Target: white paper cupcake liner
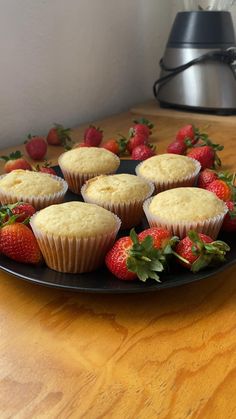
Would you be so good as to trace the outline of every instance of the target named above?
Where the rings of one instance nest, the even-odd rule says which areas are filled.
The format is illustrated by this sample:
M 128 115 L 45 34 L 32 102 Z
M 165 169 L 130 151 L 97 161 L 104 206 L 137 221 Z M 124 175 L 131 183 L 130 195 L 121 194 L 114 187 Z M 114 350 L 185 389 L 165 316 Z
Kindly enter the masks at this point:
M 189 157 L 194 163 L 196 167 L 195 171 L 190 174 L 184 178 L 180 180 L 176 179 L 173 181 L 158 181 L 158 179 L 151 179 L 147 178 L 142 174 L 140 172 L 140 167 L 142 166 L 143 162 L 142 162 L 137 165 L 135 170 L 137 175 L 141 177 L 146 180 L 153 182 L 155 186 L 156 192 L 157 193 L 161 192 L 165 190 L 172 189 L 180 187 L 186 187 L 193 186 L 198 175 L 201 169 L 201 165 L 198 161 L 194 159 Z
M 225 204 L 225 210 L 220 214 L 214 217 L 207 219 L 203 221 L 196 221 L 188 222 L 182 221 L 174 223 L 156 215 L 152 214 L 149 209 L 150 204 L 153 198 L 149 198 L 144 202 L 143 207 L 146 216 L 150 227 L 163 227 L 170 231 L 172 234 L 177 236 L 181 238 L 185 237 L 189 230 L 194 230 L 200 232 L 209 236 L 213 239 L 216 239 L 220 230 L 222 224 L 225 216 L 228 210 L 227 206 Z
M 141 221 L 144 215 L 143 206 L 143 202 L 153 194 L 154 190 L 154 185 L 150 182 L 146 182 L 149 186 L 149 190 L 147 194 L 143 199 L 139 200 L 132 201 L 128 201 L 121 203 L 104 202 L 104 201 L 97 199 L 92 199 L 86 194 L 86 190 L 87 186 L 84 184 L 81 189 L 81 194 L 85 202 L 98 205 L 116 214 L 121 220 L 121 229 L 128 229 L 140 224 Z
M 70 238 L 53 235 L 49 235 L 39 230 L 34 223 L 34 218 L 37 213 L 30 219 L 30 224 L 38 243 L 43 256 L 48 267 L 58 272 L 73 273 L 80 273 L 89 272 L 95 270 L 102 265 L 107 251 L 112 247 L 121 223 L 118 217 L 115 214 L 116 220 L 116 227 L 109 233 L 101 235 L 82 238 Z
M 10 192 L 0 189 L 0 204 L 12 204 L 20 201 L 30 203 L 36 210 L 42 209 L 50 205 L 59 203 L 63 202 L 66 193 L 68 188 L 67 182 L 60 177 L 53 175 L 47 175 L 60 182 L 61 186 L 61 190 L 57 192 L 52 194 L 42 195 L 25 195 L 24 193 L 18 194 Z M 6 176 L 5 174 L 1 176 L 0 175 L 0 179 Z
M 72 169 L 70 170 L 66 169 L 61 162 L 61 159 L 62 155 L 58 158 L 58 163 L 65 179 L 68 184 L 69 189 L 74 193 L 76 194 L 80 194 L 81 188 L 86 181 L 94 177 L 98 176 L 102 174 L 108 175 L 110 174 L 114 174 L 117 170 L 119 166 L 117 167 L 113 170 L 101 173 L 102 172 L 85 173 L 81 173 L 75 172 L 74 173 Z M 114 156 L 117 158 L 117 161 L 120 165 L 120 160 L 118 156 Z

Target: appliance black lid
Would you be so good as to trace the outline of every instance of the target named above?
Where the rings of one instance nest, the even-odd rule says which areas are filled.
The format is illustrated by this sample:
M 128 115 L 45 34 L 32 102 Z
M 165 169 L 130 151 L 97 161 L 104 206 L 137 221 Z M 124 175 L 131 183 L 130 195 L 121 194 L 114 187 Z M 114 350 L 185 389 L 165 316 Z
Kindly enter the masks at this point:
M 235 34 L 231 14 L 227 11 L 193 11 L 191 12 L 179 12 L 176 16 L 168 41 L 168 47 L 177 47 L 186 46 L 197 47 L 201 46 L 203 47 L 213 46 L 215 47 L 230 46 L 235 44 Z

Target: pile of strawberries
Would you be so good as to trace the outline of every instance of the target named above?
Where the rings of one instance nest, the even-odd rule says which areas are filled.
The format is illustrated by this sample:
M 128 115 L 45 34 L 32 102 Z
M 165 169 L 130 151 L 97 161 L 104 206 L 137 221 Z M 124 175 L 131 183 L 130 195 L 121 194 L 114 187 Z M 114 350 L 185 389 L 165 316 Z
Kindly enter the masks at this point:
M 219 144 L 214 144 L 209 138 L 207 134 L 201 132 L 191 124 L 183 127 L 178 131 L 175 137 L 175 140 L 169 144 L 167 148 L 167 152 L 182 155 L 186 155 L 195 159 L 199 161 L 201 165 L 202 169 L 209 168 L 216 168 L 221 166 L 221 162 L 217 154 L 217 151 L 221 151 L 224 147 Z
M 12 153 L 8 156 L 1 156 L 0 159 L 5 161 L 4 170 L 7 173 L 17 169 L 28 170 L 35 170 L 54 175 L 57 174 L 46 159 L 47 150 L 49 145 L 58 145 L 62 146 L 67 150 L 71 149 L 74 143 L 71 138 L 71 128 L 65 128 L 60 124 L 55 124 L 55 126 L 50 129 L 46 137 L 40 136 L 37 135 L 33 136 L 29 133 L 27 140 L 24 142 L 25 146 L 25 150 L 27 154 L 31 159 L 35 161 L 40 161 L 44 164 L 34 166 L 30 164 L 22 153 L 18 150 Z
M 101 147 L 106 149 L 110 151 L 119 156 L 130 156 L 134 160 L 144 160 L 154 155 L 155 153 L 155 147 L 149 143 L 152 132 L 153 124 L 148 120 L 144 118 L 139 119 L 141 120 L 133 120 L 134 124 L 130 128 L 127 136 L 119 135 L 118 138 L 112 138 L 102 143 L 103 137 L 103 131 L 99 128 L 92 125 L 87 128 L 84 133 L 84 142 L 77 145 L 79 147 Z

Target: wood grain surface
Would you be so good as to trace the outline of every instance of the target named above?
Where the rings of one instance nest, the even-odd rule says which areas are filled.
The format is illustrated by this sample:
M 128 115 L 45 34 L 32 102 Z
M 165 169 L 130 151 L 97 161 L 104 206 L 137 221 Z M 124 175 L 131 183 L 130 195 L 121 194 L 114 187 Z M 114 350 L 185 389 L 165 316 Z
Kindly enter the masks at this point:
M 176 288 L 150 294 L 116 295 L 101 295 L 65 292 L 28 283 L 1 272 L 0 277 L 0 419 L 15 418 L 19 419 L 38 418 L 73 418 L 150 419 L 154 418 L 169 419 L 199 418 L 208 419 L 227 419 L 236 417 L 236 266 L 208 279 Z M 196 122 L 193 114 L 186 119 L 160 116 L 150 117 L 156 126 L 152 137 L 159 153 L 163 152 L 179 127 L 188 122 L 194 122 L 210 134 L 212 139 L 225 145 L 225 149 L 220 154 L 226 171 L 236 169 L 235 153 L 236 135 L 235 127 L 224 120 L 209 121 L 206 116 Z M 106 139 L 119 132 L 126 134 L 134 116 L 128 112 L 99 122 L 105 133 Z M 47 156 L 55 162 L 62 149 L 51 146 Z M 82 139 L 83 126 L 72 134 L 76 141 Z

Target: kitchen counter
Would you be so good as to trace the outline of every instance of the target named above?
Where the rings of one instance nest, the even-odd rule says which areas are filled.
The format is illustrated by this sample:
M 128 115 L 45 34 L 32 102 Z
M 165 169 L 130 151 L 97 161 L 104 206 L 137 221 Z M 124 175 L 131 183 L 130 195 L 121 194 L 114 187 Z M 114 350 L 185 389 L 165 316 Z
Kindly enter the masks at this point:
M 0 419 L 11 418 L 117 418 L 162 419 L 205 418 L 236 418 L 235 392 L 236 382 L 236 265 L 221 273 L 196 283 L 152 293 L 117 295 L 103 295 L 66 292 L 32 284 L 0 272 Z M 222 144 L 226 147 L 220 154 L 224 170 L 236 171 L 235 145 L 236 141 L 235 125 L 226 117 L 212 117 L 191 114 L 176 116 L 176 110 L 172 116 L 158 113 L 149 117 L 155 124 L 151 141 L 156 143 L 158 153 L 164 152 L 168 143 L 173 139 L 178 128 L 187 123 L 195 123 L 201 130 L 208 132 L 213 141 Z M 99 121 L 99 126 L 103 128 L 106 140 L 117 133 L 126 134 L 134 115 L 131 111 Z M 55 164 L 62 148 L 50 146 L 47 157 Z M 81 142 L 84 126 L 73 132 L 73 139 Z M 18 146 L 1 152 L 1 156 L 13 149 L 24 149 Z M 133 109 L 140 114 L 139 107 Z

